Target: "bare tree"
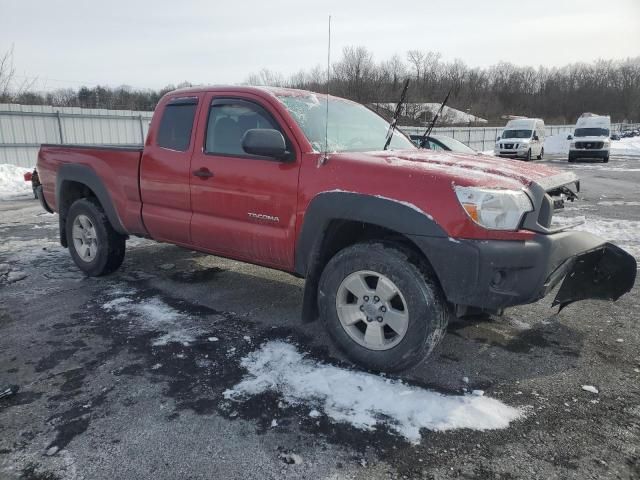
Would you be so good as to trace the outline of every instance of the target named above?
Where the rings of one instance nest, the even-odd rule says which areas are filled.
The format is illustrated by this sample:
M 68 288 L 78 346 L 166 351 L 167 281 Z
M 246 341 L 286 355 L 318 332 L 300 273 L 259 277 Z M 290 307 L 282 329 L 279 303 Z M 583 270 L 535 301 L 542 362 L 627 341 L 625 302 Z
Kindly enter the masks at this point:
M 14 63 L 14 47 L 12 46 L 9 50 L 0 56 L 0 102 L 8 103 L 16 100 L 16 98 L 30 94 L 30 92 L 37 79 L 24 78 L 21 82 L 16 82 L 16 73 Z
M 286 86 L 286 81 L 283 75 L 279 73 L 270 70 L 265 68 L 258 73 L 250 74 L 244 84 L 250 85 L 261 86 L 272 86 L 281 87 Z

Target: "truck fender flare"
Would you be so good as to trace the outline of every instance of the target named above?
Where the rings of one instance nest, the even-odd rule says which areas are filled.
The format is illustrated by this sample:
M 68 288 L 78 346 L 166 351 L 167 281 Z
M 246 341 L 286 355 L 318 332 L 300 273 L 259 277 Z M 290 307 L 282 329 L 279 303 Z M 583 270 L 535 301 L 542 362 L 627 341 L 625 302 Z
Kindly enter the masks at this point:
M 90 189 L 96 196 L 113 228 L 119 233 L 127 235 L 127 233 L 122 224 L 106 187 L 96 172 L 91 168 L 84 165 L 66 164 L 59 167 L 56 179 L 56 204 L 60 213 L 59 218 L 60 224 L 61 244 L 66 247 L 65 229 L 66 215 L 62 214 L 62 205 L 61 201 L 64 193 L 64 182 L 69 181 L 76 182 L 84 185 Z
M 317 286 L 322 269 L 321 252 L 330 221 L 341 220 L 362 222 L 385 228 L 404 235 L 417 235 L 435 237 L 448 237 L 444 230 L 437 224 L 429 214 L 412 204 L 384 197 L 343 191 L 322 192 L 312 199 L 306 210 L 295 249 L 295 274 L 306 278 L 303 302 L 303 321 L 312 321 L 316 315 Z
M 302 276 L 306 276 L 314 254 L 321 246 L 324 235 L 330 222 L 334 220 L 356 221 L 376 225 L 404 235 L 416 235 L 436 237 L 444 237 L 448 236 L 429 214 L 409 203 L 388 198 L 351 192 L 334 191 L 320 193 L 312 199 L 306 210 L 296 247 L 295 256 L 295 272 Z

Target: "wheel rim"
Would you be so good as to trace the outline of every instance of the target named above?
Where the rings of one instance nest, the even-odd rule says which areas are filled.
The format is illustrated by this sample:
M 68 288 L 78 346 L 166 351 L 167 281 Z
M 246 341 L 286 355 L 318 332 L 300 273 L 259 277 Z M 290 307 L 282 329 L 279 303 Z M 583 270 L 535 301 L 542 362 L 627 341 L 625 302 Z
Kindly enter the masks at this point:
M 98 244 L 96 230 L 94 225 L 89 217 L 81 214 L 77 216 L 74 220 L 72 228 L 72 235 L 74 246 L 79 258 L 85 262 L 89 262 L 93 261 L 97 254 L 98 248 Z
M 339 320 L 346 333 L 359 345 L 370 350 L 387 350 L 394 347 L 401 342 L 407 332 L 409 321 L 409 313 L 406 301 L 400 289 L 386 276 L 376 272 L 363 270 L 352 273 L 343 280 L 338 289 L 336 300 L 336 307 Z

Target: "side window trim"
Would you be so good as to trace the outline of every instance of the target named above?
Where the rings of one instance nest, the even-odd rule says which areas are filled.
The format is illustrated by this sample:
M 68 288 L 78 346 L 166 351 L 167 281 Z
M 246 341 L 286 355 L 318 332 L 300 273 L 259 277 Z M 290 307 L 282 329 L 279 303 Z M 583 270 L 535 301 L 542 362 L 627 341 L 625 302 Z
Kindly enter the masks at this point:
M 236 154 L 212 152 L 207 150 L 207 143 L 211 111 L 215 106 L 219 106 L 233 104 L 237 104 L 249 106 L 254 108 L 257 107 L 273 124 L 277 126 L 277 130 L 284 136 L 287 147 L 292 145 L 288 137 L 284 131 L 280 123 L 266 108 L 256 101 L 251 100 L 239 97 L 227 96 L 222 96 L 218 97 L 213 97 L 209 105 L 206 117 L 206 121 L 202 145 L 202 151 L 204 155 L 211 156 L 215 156 L 253 160 L 266 160 L 280 163 L 284 160 L 268 157 L 254 155 L 246 153 L 242 154 Z M 291 151 L 292 157 L 295 153 Z
M 166 104 L 167 106 L 172 105 L 197 105 L 198 103 L 198 97 L 174 97 Z

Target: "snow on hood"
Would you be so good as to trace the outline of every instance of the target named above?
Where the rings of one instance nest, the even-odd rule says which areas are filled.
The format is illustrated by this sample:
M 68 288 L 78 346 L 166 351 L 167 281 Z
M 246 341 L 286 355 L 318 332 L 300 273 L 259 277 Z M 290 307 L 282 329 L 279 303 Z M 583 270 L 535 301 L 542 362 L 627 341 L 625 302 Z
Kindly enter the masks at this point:
M 362 154 L 373 159 L 381 159 L 389 163 L 408 167 L 419 168 L 424 171 L 448 175 L 459 180 L 461 184 L 485 186 L 496 186 L 506 188 L 520 188 L 528 185 L 532 182 L 550 178 L 562 176 L 564 171 L 544 165 L 482 155 L 472 155 L 437 152 L 426 150 L 405 150 L 401 151 L 382 151 Z

